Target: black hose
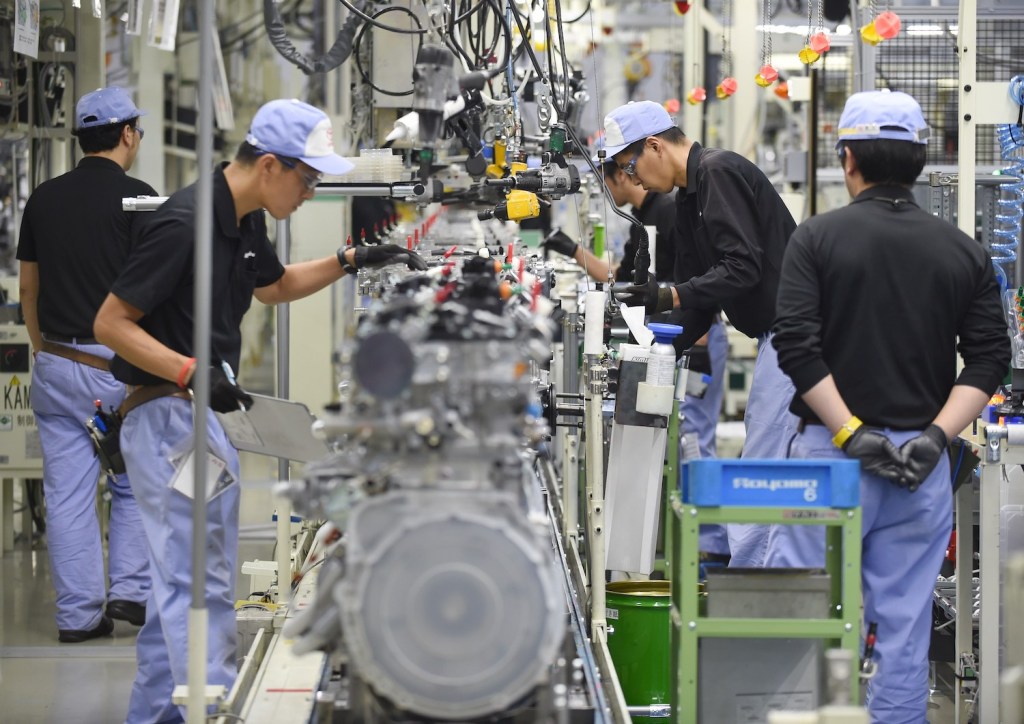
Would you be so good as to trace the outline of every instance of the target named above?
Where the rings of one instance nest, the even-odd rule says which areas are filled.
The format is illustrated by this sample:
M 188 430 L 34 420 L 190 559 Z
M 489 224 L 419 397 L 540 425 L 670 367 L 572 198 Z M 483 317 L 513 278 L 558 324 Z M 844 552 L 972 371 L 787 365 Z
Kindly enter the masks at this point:
M 354 58 L 357 69 L 364 83 L 374 90 L 382 94 L 394 97 L 413 95 L 413 87 L 406 91 L 389 91 L 374 84 L 362 65 L 359 51 L 365 31 L 371 24 L 365 23 L 360 26 L 354 41 Z M 396 5 L 383 8 L 374 14 L 373 18 L 379 17 L 389 12 L 398 11 L 403 12 L 410 16 L 419 28 L 423 28 L 419 19 L 411 10 L 402 6 Z
M 391 32 L 402 34 L 419 35 L 424 35 L 427 31 L 420 26 L 417 30 L 400 28 L 384 25 L 362 11 L 347 0 L 337 0 L 359 18 L 375 27 Z
M 277 3 L 273 0 L 264 0 L 264 23 L 269 40 L 279 54 L 308 75 L 325 73 L 339 66 L 350 57 L 353 47 L 353 38 L 359 25 L 359 18 L 355 13 L 346 19 L 331 48 L 322 56 L 311 59 L 297 49 L 289 39 Z M 365 6 L 368 0 L 356 0 L 361 6 Z

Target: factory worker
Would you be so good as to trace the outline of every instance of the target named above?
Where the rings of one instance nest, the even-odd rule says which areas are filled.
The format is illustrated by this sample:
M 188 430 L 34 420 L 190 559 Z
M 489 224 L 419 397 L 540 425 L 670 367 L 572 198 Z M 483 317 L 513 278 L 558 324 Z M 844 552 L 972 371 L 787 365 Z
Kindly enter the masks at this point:
M 781 366 L 797 387 L 791 410 L 803 420 L 791 456 L 803 458 L 843 458 L 872 445 L 897 458 L 895 469 L 878 470 L 887 480 L 862 466 L 860 492 L 863 513 L 862 574 L 865 622 L 877 622 L 877 675 L 869 682 L 868 701 L 872 721 L 887 724 L 922 724 L 927 721 L 928 667 L 933 589 L 946 550 L 952 523 L 952 493 L 947 444 L 976 418 L 1005 375 L 1010 362 L 1010 344 L 992 264 L 983 247 L 972 238 L 918 206 L 910 189 L 924 167 L 928 128 L 917 101 L 900 92 L 871 91 L 851 95 L 841 115 L 837 148 L 852 201 L 848 206 L 807 220 L 797 228 L 786 251 L 779 287 L 774 342 Z M 820 527 L 772 526 L 766 564 L 784 567 L 822 567 L 826 537 Z M 964 368 L 957 373 L 957 351 L 963 359 Z
M 125 267 L 99 311 L 95 324 L 96 336 L 116 352 L 111 370 L 132 389 L 123 405 L 122 452 L 143 517 L 153 581 L 146 622 L 139 634 L 137 648 L 138 670 L 129 706 L 128 723 L 182 721 L 181 711 L 170 701 L 174 685 L 187 683 L 187 624 L 191 585 L 192 498 L 171 484 L 192 446 L 192 406 L 189 400 L 196 362 L 193 349 L 193 279 L 196 188 L 194 184 L 175 193 L 155 212 L 146 216 Z M 238 570 L 239 461 L 214 411 L 226 412 L 250 406 L 253 400 L 234 380 L 232 370 L 238 370 L 241 345 L 240 323 L 254 296 L 266 305 L 287 302 L 308 296 L 357 269 L 401 262 L 416 270 L 427 268 L 418 255 L 394 245 L 342 249 L 328 257 L 282 266 L 268 238 L 264 210 L 275 219 L 284 219 L 313 195 L 322 174 L 342 175 L 353 167 L 333 150 L 331 122 L 323 112 L 298 100 L 274 100 L 260 107 L 234 159 L 213 171 L 211 370 L 208 430 L 212 469 L 221 470 L 217 491 L 208 499 L 206 602 L 209 614 L 208 684 L 231 687 L 236 677 L 235 581 Z
M 20 261 L 20 300 L 35 359 L 31 399 L 42 447 L 48 554 L 56 596 L 58 640 L 69 644 L 111 634 L 114 618 L 142 626 L 149 591 L 148 560 L 141 542 L 144 536 L 138 509 L 125 474 L 106 478 L 111 495 L 109 529 L 109 589 L 96 503 L 99 462 L 84 421 L 94 415 L 96 399 L 107 409 L 121 404 L 125 387 L 110 374 L 111 351 L 93 338 L 93 319 L 127 258 L 132 225 L 138 216 L 122 211 L 122 198 L 157 194 L 151 186 L 128 175 L 142 143 L 141 112 L 124 89 L 111 86 L 84 94 L 76 104 L 74 132 L 84 155 L 73 170 L 39 185 L 27 201 L 22 219 L 17 257 Z
M 708 331 L 689 348 L 689 367 L 694 373 L 708 376 L 708 382 L 702 394 L 687 393 L 682 401 L 683 433 L 695 438 L 701 458 L 716 458 L 716 432 L 724 397 L 725 368 L 728 349 L 727 330 L 719 312 L 715 311 Z M 655 247 L 656 275 L 659 281 L 671 282 L 675 278 L 677 249 L 681 242 L 676 225 L 675 188 L 663 193 L 640 187 L 608 156 L 601 166 L 603 179 L 615 204 L 619 207 L 630 205 L 632 214 L 643 226 L 654 226 L 657 231 Z M 601 281 L 608 279 L 608 265 L 558 231 L 544 242 L 546 248 L 576 259 L 594 279 Z M 724 526 L 704 524 L 700 526 L 700 553 L 705 562 L 726 563 L 729 559 L 728 537 Z M 633 279 L 634 260 L 640 241 L 640 228 L 631 223 L 622 262 L 614 271 L 615 280 L 627 283 Z M 658 321 L 686 324 L 679 309 L 659 316 Z M 596 156 L 595 164 L 603 163 Z M 676 347 L 681 352 L 686 348 Z
M 630 206 L 630 213 L 644 226 L 654 226 L 657 230 L 655 255 L 658 280 L 669 281 L 673 278 L 676 252 L 675 205 L 673 193 L 664 194 L 645 190 L 633 184 L 631 179 L 623 173 L 615 163 L 609 159 L 600 166 L 604 183 L 617 207 Z M 609 277 L 609 264 L 577 244 L 567 234 L 557 231 L 545 238 L 544 246 L 547 250 L 575 259 L 595 281 L 606 281 Z M 614 270 L 614 279 L 621 281 L 631 281 L 635 255 L 639 246 L 640 230 L 636 224 L 629 224 L 629 238 L 624 248 L 622 261 Z M 594 165 L 601 164 L 601 160 L 595 156 Z
M 798 421 L 787 409 L 793 394 L 793 385 L 779 369 L 775 352 L 769 343 L 782 255 L 796 223 L 768 179 L 753 163 L 733 152 L 705 147 L 685 136 L 660 104 L 644 100 L 618 107 L 605 118 L 606 152 L 637 186 L 664 193 L 680 188 L 676 201 L 679 243 L 674 283 L 661 286 L 653 278 L 646 284 L 634 285 L 616 295 L 627 304 L 645 306 L 649 315 L 677 308 L 685 331 L 676 342 L 684 349 L 707 332 L 717 310 L 722 309 L 735 328 L 758 341 L 758 354 L 745 414 L 746 435 L 743 458 L 784 458 Z M 767 542 L 767 525 L 728 524 L 731 567 L 762 566 Z

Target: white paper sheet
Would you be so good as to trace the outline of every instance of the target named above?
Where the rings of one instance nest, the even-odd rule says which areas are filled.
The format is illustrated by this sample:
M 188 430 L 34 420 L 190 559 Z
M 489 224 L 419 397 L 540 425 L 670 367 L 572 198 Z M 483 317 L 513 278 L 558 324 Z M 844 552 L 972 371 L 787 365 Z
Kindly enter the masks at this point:
M 633 336 L 641 346 L 648 347 L 652 344 L 654 337 L 653 333 L 644 325 L 645 311 L 644 307 L 629 307 L 625 305 L 620 305 L 620 310 L 625 321 L 629 329 Z

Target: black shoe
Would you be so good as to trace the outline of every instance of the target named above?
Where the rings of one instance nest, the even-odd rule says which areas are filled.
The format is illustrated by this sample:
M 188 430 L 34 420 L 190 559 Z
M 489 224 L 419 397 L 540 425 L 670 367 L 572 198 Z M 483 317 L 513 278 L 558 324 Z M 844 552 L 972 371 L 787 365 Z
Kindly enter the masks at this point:
M 110 600 L 106 607 L 106 615 L 113 619 L 126 621 L 136 626 L 141 626 L 145 623 L 146 609 L 145 604 L 124 600 Z
M 90 630 L 58 630 L 58 641 L 64 643 L 77 643 L 100 637 L 108 636 L 113 630 L 114 625 L 112 620 L 107 615 L 103 615 L 98 625 L 94 628 Z

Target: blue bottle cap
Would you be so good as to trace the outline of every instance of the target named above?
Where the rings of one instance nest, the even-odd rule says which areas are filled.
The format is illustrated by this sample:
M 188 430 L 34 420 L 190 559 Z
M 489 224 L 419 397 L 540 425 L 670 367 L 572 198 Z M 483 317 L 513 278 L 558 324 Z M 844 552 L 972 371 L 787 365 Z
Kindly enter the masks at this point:
M 675 337 L 683 333 L 683 327 L 679 325 L 660 323 L 648 323 L 648 328 L 655 336 L 655 341 L 658 343 L 671 344 Z

